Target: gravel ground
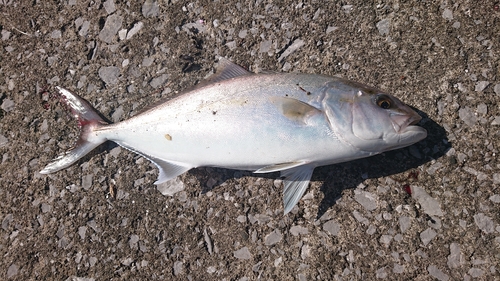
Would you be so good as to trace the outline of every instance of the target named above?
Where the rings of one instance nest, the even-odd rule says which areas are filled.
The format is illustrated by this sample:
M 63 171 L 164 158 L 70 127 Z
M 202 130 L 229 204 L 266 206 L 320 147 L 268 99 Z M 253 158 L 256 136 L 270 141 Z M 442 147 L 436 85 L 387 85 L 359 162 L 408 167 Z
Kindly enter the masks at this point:
M 499 60 L 500 9 L 497 1 L 390 1 L 371 3 L 364 1 L 284 1 L 209 1 L 139 1 L 29 1 L 1 0 L 0 5 L 0 156 L 0 280 L 167 280 L 176 277 L 183 280 L 355 280 L 363 279 L 466 280 L 500 280 L 500 164 L 498 156 L 500 145 L 500 95 Z M 267 70 L 337 75 L 385 89 L 420 111 L 430 137 L 414 146 L 367 159 L 316 169 L 309 191 L 289 215 L 283 216 L 280 182 L 273 173 L 262 178 L 247 172 L 208 168 L 195 169 L 164 185 L 155 187 L 157 169 L 146 160 L 109 142 L 66 170 L 47 176 L 38 173 L 50 160 L 70 147 L 78 132 L 76 124 L 53 97 L 55 86 L 63 86 L 80 94 L 112 121 L 124 120 L 163 97 L 171 97 L 212 73 L 217 56 L 224 56 L 252 71 Z

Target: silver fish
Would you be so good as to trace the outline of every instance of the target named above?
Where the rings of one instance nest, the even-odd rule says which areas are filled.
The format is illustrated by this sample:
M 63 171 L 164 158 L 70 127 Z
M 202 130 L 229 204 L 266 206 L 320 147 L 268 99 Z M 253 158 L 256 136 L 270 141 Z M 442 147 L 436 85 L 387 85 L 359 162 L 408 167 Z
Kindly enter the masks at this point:
M 314 74 L 280 73 L 254 74 L 225 59 L 220 58 L 216 73 L 196 87 L 170 100 L 155 106 L 127 120 L 112 124 L 107 123 L 87 101 L 65 89 L 57 87 L 64 103 L 68 105 L 81 127 L 81 133 L 75 147 L 55 159 L 42 170 L 40 174 L 49 174 L 68 167 L 105 141 L 109 140 L 148 159 L 158 167 L 159 175 L 155 185 L 176 177 L 195 167 L 209 166 L 252 171 L 256 173 L 280 172 L 284 183 L 284 214 L 288 213 L 300 199 L 307 188 L 315 167 L 359 159 L 413 144 L 427 137 L 426 129 L 414 125 L 422 119 L 416 112 L 396 98 L 377 89 L 341 78 Z

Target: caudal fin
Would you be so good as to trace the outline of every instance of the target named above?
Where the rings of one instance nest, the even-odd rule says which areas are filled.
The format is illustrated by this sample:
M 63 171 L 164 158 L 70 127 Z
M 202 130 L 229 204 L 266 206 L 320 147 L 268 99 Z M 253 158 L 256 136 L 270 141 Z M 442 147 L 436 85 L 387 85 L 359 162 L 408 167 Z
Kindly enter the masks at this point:
M 42 174 L 47 174 L 55 172 L 68 167 L 77 161 L 102 143 L 106 141 L 105 137 L 100 137 L 99 134 L 92 133 L 97 129 L 107 124 L 108 124 L 91 105 L 87 101 L 75 94 L 67 90 L 60 87 L 56 87 L 61 97 L 61 102 L 68 106 L 71 113 L 77 120 L 81 129 L 79 137 L 73 148 L 55 159 L 42 170 L 39 172 Z

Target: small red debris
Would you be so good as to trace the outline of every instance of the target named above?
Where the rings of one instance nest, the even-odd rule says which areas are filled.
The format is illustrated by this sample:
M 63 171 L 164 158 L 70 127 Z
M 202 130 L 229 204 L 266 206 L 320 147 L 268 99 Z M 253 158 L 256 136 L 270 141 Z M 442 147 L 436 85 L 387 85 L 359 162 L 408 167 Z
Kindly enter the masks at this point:
M 403 186 L 404 190 L 410 195 L 412 194 L 412 191 L 410 185 L 406 184 L 404 185 Z

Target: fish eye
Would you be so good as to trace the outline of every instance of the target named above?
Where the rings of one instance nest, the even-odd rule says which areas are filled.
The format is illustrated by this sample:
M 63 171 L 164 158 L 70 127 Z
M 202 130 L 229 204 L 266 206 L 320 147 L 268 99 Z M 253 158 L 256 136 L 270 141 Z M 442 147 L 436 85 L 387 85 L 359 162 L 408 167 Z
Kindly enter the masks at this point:
M 377 98 L 376 103 L 379 107 L 383 109 L 387 109 L 391 108 L 392 104 L 391 100 L 387 96 L 383 95 Z

